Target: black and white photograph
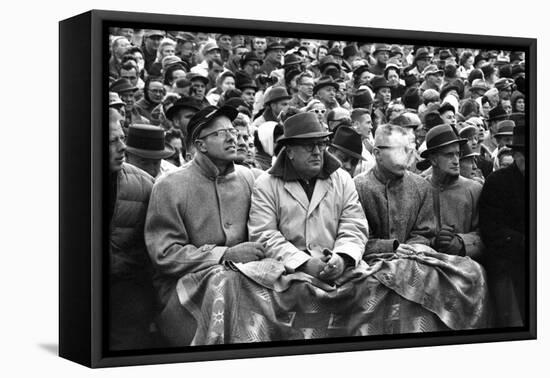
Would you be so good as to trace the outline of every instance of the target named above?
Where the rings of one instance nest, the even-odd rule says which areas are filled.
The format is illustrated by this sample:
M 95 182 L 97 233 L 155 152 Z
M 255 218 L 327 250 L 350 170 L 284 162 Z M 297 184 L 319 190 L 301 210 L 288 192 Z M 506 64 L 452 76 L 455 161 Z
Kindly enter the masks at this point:
M 236 32 L 211 28 L 110 24 L 104 39 L 108 79 L 108 194 L 109 249 L 103 255 L 109 269 L 103 292 L 108 299 L 105 323 L 109 352 L 138 351 L 183 347 L 319 340 L 421 334 L 442 335 L 493 329 L 528 329 L 529 319 L 528 180 L 528 137 L 533 117 L 528 115 L 530 74 L 525 49 L 475 44 L 447 44 L 379 38 L 323 38 L 298 32 Z

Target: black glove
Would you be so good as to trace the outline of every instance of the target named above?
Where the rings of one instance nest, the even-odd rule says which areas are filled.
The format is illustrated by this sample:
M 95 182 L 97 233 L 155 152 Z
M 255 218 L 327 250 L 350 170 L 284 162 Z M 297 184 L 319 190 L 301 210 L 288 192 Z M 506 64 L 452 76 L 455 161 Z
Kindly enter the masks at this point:
M 444 225 L 439 232 L 436 237 L 435 244 L 437 251 L 448 254 L 453 255 L 459 255 L 464 256 L 464 245 L 462 239 L 456 234 L 453 231 L 454 228 L 450 228 Z

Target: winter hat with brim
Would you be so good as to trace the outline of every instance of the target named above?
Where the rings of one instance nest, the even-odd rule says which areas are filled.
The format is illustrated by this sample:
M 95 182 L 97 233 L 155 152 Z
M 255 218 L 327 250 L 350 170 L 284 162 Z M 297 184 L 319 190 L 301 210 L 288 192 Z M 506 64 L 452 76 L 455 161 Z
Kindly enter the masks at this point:
M 198 101 L 191 97 L 183 97 L 172 103 L 168 103 L 164 105 L 164 113 L 168 119 L 172 119 L 176 115 L 178 111 L 184 109 L 188 109 L 193 110 L 198 112 L 202 109 L 202 105 Z
M 494 135 L 494 137 L 508 136 L 512 136 L 513 135 L 513 131 L 516 125 L 515 125 L 514 121 L 510 120 L 504 120 L 497 123 L 497 131 Z
M 109 88 L 109 91 L 112 92 L 119 94 L 130 91 L 134 92 L 138 90 L 138 87 L 131 84 L 131 83 L 128 79 L 122 78 L 121 78 L 112 83 Z
M 117 92 L 109 92 L 109 104 L 110 108 L 112 106 L 116 107 L 117 106 L 125 105 L 125 104 L 120 98 Z
M 481 155 L 478 153 L 473 151 L 469 143 L 464 143 L 466 144 L 461 145 L 460 150 L 460 158 L 458 159 L 463 160 L 469 158 L 475 157 Z
M 361 155 L 363 147 L 360 134 L 359 134 L 353 129 L 349 127 L 339 127 L 334 134 L 331 144 L 331 146 L 337 149 L 354 158 L 362 160 L 367 160 Z
M 313 89 L 313 93 L 314 95 L 321 89 L 325 87 L 329 86 L 333 87 L 336 91 L 338 91 L 340 87 L 338 83 L 336 83 L 332 77 L 328 76 L 322 76 L 317 82 Z
M 126 142 L 127 147 L 126 151 L 143 158 L 154 159 L 163 159 L 172 156 L 175 152 L 174 148 L 165 142 L 165 131 L 161 127 L 139 124 L 134 124 L 129 126 Z
M 296 141 L 315 138 L 327 137 L 333 133 L 326 131 L 324 127 L 320 122 L 316 114 L 309 112 L 304 113 L 299 113 L 288 118 L 284 123 L 284 135 L 277 141 L 287 144 L 291 143 L 292 141 Z
M 426 158 L 435 151 L 443 147 L 453 144 L 457 143 L 460 145 L 467 143 L 467 139 L 461 139 L 457 134 L 455 130 L 451 125 L 444 124 L 433 127 L 429 130 L 426 135 L 426 150 L 419 155 L 423 158 Z
M 209 78 L 197 73 L 191 72 L 190 72 L 186 74 L 186 78 L 191 82 L 196 81 L 202 81 L 206 87 L 207 84 L 208 86 L 209 80 Z
M 288 93 L 285 87 L 279 86 L 275 86 L 277 87 L 272 87 L 267 91 L 266 91 L 264 99 L 264 106 L 267 106 L 268 104 L 282 100 L 287 100 L 293 98 Z
M 238 114 L 238 110 L 231 106 L 224 106 L 220 107 L 212 106 L 207 106 L 195 114 L 190 120 L 187 127 L 187 134 L 191 141 L 194 141 L 199 135 L 201 130 L 208 126 L 209 123 L 216 118 L 222 116 L 228 117 L 231 122 L 236 118 Z

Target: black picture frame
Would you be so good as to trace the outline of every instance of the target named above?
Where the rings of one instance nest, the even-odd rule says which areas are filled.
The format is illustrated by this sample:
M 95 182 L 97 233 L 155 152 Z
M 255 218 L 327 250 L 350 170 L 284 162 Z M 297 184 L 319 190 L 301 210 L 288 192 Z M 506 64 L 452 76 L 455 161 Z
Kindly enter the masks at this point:
M 352 27 L 170 15 L 93 10 L 60 22 L 59 110 L 60 120 L 60 190 L 59 335 L 59 356 L 90 367 L 102 367 L 273 356 L 426 346 L 535 339 L 537 334 L 536 303 L 536 183 L 537 39 Z M 107 27 L 116 25 L 120 26 L 137 24 L 165 30 L 175 30 L 184 24 L 188 30 L 208 29 L 237 32 L 241 34 L 290 34 L 313 38 L 348 39 L 393 42 L 429 41 L 434 45 L 446 45 L 475 47 L 494 46 L 503 49 L 525 50 L 528 74 L 526 115 L 528 144 L 528 176 L 526 182 L 529 195 L 528 216 L 529 283 L 527 296 L 529 303 L 527 324 L 523 327 L 514 328 L 407 335 L 388 335 L 363 339 L 326 339 L 304 342 L 280 342 L 264 344 L 188 347 L 165 350 L 105 353 L 103 318 L 104 311 L 102 279 L 104 274 L 103 251 L 105 247 L 106 226 L 103 217 L 105 190 L 105 132 L 106 116 L 103 105 L 107 103 L 106 46 L 105 41 Z

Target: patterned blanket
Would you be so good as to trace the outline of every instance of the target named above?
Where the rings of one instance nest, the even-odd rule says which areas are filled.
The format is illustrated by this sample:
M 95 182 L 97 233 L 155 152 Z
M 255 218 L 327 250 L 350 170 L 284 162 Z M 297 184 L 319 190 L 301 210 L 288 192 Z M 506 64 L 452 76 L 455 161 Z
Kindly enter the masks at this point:
M 287 274 L 281 262 L 271 259 L 245 264 L 229 264 L 216 266 L 181 278 L 176 287 L 179 303 L 193 319 L 182 324 L 197 325 L 191 345 L 262 342 L 269 341 L 424 332 L 480 328 L 487 327 L 487 289 L 483 269 L 471 259 L 441 254 L 427 248 L 414 255 L 372 255 L 355 269 L 348 269 L 337 283 L 330 285 L 301 272 Z

